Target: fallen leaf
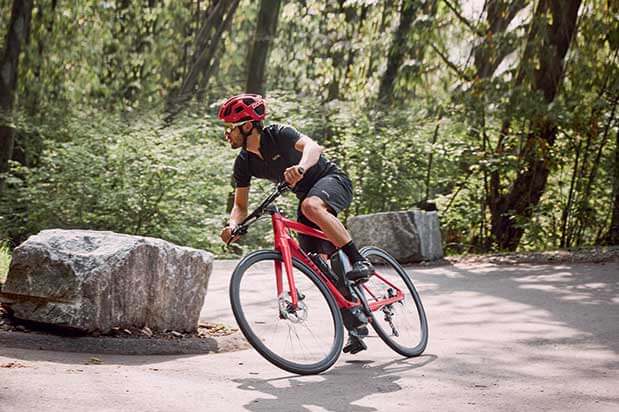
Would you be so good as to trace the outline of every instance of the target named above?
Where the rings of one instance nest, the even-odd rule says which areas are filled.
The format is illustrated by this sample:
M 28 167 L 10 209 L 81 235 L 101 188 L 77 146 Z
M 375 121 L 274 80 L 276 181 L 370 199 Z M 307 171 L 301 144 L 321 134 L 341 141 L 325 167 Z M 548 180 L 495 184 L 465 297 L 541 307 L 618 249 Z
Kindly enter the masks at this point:
M 0 368 L 25 368 L 29 366 L 20 363 L 14 362 L 10 362 L 5 364 L 0 364 Z
M 99 358 L 95 357 L 91 357 L 86 364 L 98 364 L 96 365 L 102 364 L 102 360 Z

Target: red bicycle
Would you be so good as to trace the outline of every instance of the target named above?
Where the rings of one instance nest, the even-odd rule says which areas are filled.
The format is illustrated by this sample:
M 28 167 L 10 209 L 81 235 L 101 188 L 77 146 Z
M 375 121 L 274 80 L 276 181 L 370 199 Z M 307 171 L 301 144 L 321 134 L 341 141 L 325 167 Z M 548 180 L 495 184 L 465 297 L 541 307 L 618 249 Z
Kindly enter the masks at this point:
M 419 356 L 426 348 L 428 337 L 427 319 L 418 293 L 409 275 L 387 252 L 375 247 L 364 247 L 359 252 L 375 264 L 376 272 L 366 283 L 354 284 L 344 280 L 344 274 L 349 263 L 343 251 L 335 254 L 331 257 L 331 267 L 316 254 L 306 254 L 291 235 L 292 231 L 327 240 L 323 232 L 284 217 L 272 202 L 289 189 L 285 182 L 279 184 L 269 196 L 233 231 L 233 238 L 247 233 L 249 226 L 268 213 L 271 217 L 274 234 L 274 250 L 261 250 L 250 253 L 239 262 L 232 275 L 230 285 L 230 296 L 233 313 L 242 332 L 252 346 L 265 358 L 278 367 L 296 374 L 317 374 L 326 370 L 336 362 L 342 350 L 344 337 L 343 313 L 365 316 L 379 337 L 396 352 L 407 357 Z M 264 292 L 273 287 L 273 292 Z

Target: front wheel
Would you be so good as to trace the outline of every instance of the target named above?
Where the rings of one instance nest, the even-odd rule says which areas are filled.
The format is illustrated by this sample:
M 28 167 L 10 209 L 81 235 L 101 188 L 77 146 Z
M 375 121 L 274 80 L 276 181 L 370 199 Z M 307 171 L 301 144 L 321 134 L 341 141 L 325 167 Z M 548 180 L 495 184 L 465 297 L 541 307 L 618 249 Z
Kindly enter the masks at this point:
M 296 374 L 317 374 L 329 368 L 337 361 L 343 346 L 343 329 L 342 320 L 337 304 L 327 288 L 311 270 L 299 260 L 293 258 L 293 270 L 295 285 L 299 299 L 297 307 L 293 307 L 281 254 L 275 251 L 258 251 L 248 255 L 240 262 L 233 272 L 230 284 L 230 296 L 233 313 L 242 332 L 252 346 L 266 359 L 280 368 Z M 276 266 L 281 267 L 284 289 L 284 293 L 277 297 L 276 278 Z
M 385 251 L 376 247 L 365 247 L 359 252 L 366 258 L 373 262 L 377 273 L 361 286 L 361 290 L 370 305 L 374 304 L 379 307 L 372 313 L 372 324 L 378 335 L 388 346 L 401 355 L 408 357 L 419 356 L 425 350 L 428 339 L 428 325 L 426 315 L 419 295 L 410 277 L 397 261 Z M 381 306 L 379 301 L 392 298 L 397 295 L 399 289 L 403 293 L 403 299 L 393 303 Z

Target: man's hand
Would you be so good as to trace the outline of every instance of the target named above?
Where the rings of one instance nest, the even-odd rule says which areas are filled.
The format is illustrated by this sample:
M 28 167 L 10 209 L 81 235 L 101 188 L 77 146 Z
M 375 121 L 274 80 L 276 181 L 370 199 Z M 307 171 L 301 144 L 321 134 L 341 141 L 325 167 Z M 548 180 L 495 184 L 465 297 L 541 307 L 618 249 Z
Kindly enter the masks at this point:
M 304 172 L 304 168 L 300 166 L 296 165 L 288 168 L 284 171 L 284 178 L 286 182 L 290 187 L 294 187 L 303 177 Z
M 223 241 L 227 244 L 238 240 L 239 236 L 232 237 L 232 231 L 234 230 L 236 226 L 228 225 L 221 232 L 220 236 Z

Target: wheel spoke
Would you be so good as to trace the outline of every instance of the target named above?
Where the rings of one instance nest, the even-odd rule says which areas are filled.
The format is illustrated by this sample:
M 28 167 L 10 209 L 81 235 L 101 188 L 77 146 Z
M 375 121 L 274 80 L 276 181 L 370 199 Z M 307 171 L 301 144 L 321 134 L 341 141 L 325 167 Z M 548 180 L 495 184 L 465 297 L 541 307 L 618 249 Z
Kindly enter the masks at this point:
M 231 295 L 233 310 L 239 326 L 248 340 L 267 360 L 284 369 L 301 374 L 318 373 L 332 365 L 339 355 L 343 342 L 341 319 L 337 305 L 327 289 L 309 269 L 295 261 L 294 276 L 297 291 L 300 298 L 296 309 L 292 309 L 289 295 L 285 290 L 282 304 L 270 289 L 273 285 L 274 269 L 274 259 L 281 259 L 276 252 L 257 252 L 263 254 L 263 258 L 252 261 L 249 257 L 240 263 L 232 277 L 231 288 Z M 280 307 L 284 308 L 284 319 L 280 319 Z M 272 311 L 273 306 L 278 310 Z
M 405 356 L 416 356 L 422 353 L 426 347 L 428 334 L 427 329 L 427 321 L 421 301 L 411 279 L 397 262 L 385 252 L 377 248 L 370 247 L 362 250 L 362 254 L 373 261 L 381 275 L 372 277 L 364 286 L 365 294 L 375 297 L 377 302 L 395 296 L 398 290 L 404 293 L 404 298 L 397 302 L 390 303 L 382 307 L 378 306 L 373 314 L 374 319 L 372 323 L 377 333 L 385 343 L 397 352 Z

